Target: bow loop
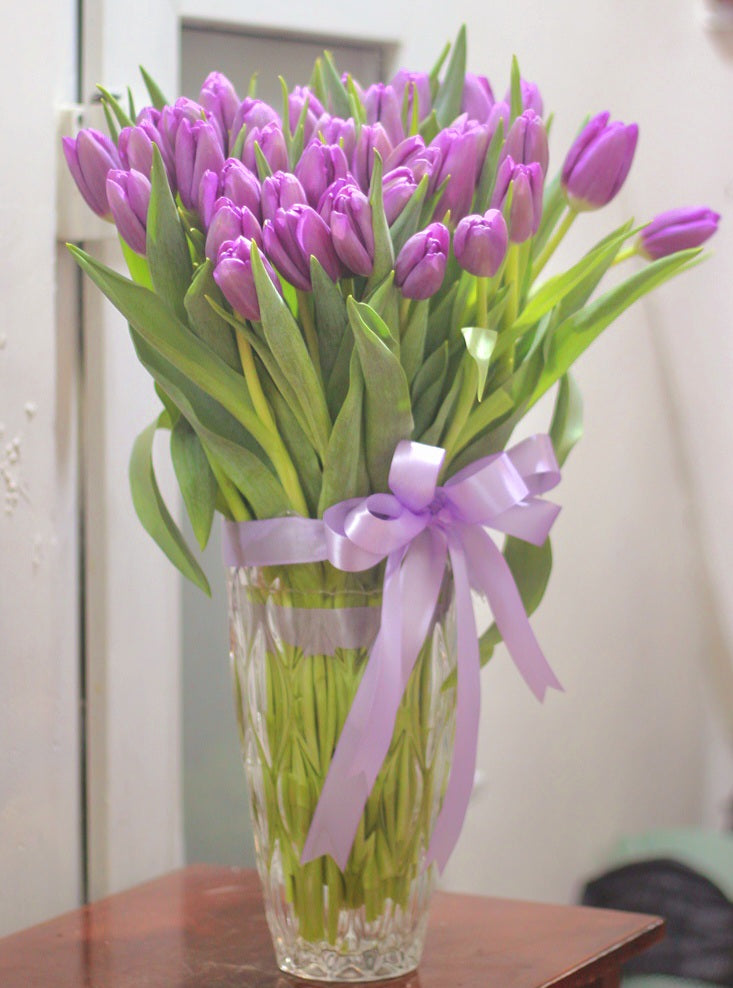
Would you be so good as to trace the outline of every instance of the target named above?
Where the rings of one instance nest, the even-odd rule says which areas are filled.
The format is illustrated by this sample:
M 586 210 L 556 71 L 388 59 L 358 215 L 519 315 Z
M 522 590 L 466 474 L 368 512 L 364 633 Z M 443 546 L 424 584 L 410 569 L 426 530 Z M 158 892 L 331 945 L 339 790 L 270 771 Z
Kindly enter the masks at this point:
M 420 443 L 404 440 L 398 443 L 393 456 L 388 479 L 389 487 L 404 505 L 417 514 L 430 506 L 435 497 L 438 477 L 442 468 L 445 457 L 445 449 Z

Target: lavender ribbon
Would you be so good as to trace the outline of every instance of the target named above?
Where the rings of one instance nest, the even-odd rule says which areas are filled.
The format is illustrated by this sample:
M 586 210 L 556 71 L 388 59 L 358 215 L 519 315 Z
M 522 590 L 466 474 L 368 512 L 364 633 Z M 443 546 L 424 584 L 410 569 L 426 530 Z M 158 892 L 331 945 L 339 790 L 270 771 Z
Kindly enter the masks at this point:
M 480 695 L 480 654 L 471 597 L 472 588 L 486 597 L 503 640 L 522 677 L 538 699 L 543 700 L 547 688 L 563 689 L 541 651 L 530 625 L 509 566 L 485 527 L 537 545 L 543 544 L 560 509 L 539 496 L 558 484 L 560 473 L 549 436 L 535 435 L 509 450 L 475 461 L 441 486 L 436 485 L 445 456 L 444 449 L 404 440 L 397 445 L 391 465 L 388 492 L 347 500 L 328 508 L 321 520 L 292 517 L 224 524 L 224 561 L 228 566 L 276 565 L 328 560 L 340 570 L 353 572 L 370 568 L 386 558 L 380 628 L 362 679 L 338 741 L 302 853 L 302 864 L 329 853 L 344 872 L 364 807 L 389 748 L 399 704 L 433 618 L 446 565 L 449 558 L 455 586 L 457 650 L 456 726 L 452 766 L 445 796 L 428 849 L 427 864 L 435 861 L 442 872 L 460 834 L 473 784 L 477 748 Z

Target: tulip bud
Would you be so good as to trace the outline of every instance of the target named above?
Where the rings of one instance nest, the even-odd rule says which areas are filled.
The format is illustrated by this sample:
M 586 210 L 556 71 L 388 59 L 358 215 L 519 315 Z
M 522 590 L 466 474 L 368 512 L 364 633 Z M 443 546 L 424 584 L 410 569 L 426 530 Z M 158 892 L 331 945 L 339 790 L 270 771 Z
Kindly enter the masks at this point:
M 534 83 L 522 78 L 520 83 L 522 110 L 532 109 L 541 117 L 543 113 L 543 100 L 538 86 Z M 505 100 L 509 105 L 511 101 L 511 89 L 508 89 L 505 96 Z
M 507 157 L 499 167 L 494 191 L 491 203 L 492 208 L 503 210 L 510 185 L 513 189 L 508 227 L 511 243 L 523 243 L 537 232 L 542 214 L 543 182 L 544 178 L 541 166 L 536 162 L 528 164 L 515 163 L 511 157 Z
M 112 141 L 101 132 L 91 129 L 81 130 L 76 138 L 64 137 L 62 143 L 63 151 L 70 171 L 87 205 L 98 215 L 105 219 L 111 219 L 111 212 L 106 189 L 106 181 L 109 171 L 113 169 L 120 169 L 122 165 L 117 149 Z
M 363 125 L 361 130 L 352 159 L 352 170 L 362 190 L 368 193 L 374 162 L 374 151 L 377 150 L 384 162 L 392 150 L 392 145 L 382 124 L 377 123 L 372 125 Z
M 246 207 L 259 219 L 260 215 L 261 186 L 257 176 L 237 159 L 229 158 L 225 162 L 221 172 L 221 194 L 229 199 L 237 206 Z
M 285 140 L 280 123 L 271 122 L 260 128 L 256 126 L 248 128 L 242 152 L 242 161 L 252 172 L 257 173 L 257 158 L 254 146 L 257 142 L 272 171 L 284 171 L 288 169 L 288 155 Z
M 304 124 L 304 142 L 309 142 L 314 134 L 317 121 L 325 112 L 324 107 L 309 87 L 297 86 L 288 96 L 289 126 L 292 135 L 296 130 L 303 108 L 307 102 L 308 107 Z
M 411 198 L 417 187 L 417 183 L 411 170 L 407 167 L 401 167 L 388 172 L 383 178 L 383 201 L 386 218 L 390 226 L 400 214 Z
M 467 114 L 469 120 L 474 120 L 480 123 L 488 122 L 491 110 L 495 102 L 493 92 L 487 77 L 466 72 L 461 105 L 461 112 Z
M 198 120 L 192 124 L 186 119 L 182 119 L 176 133 L 175 155 L 176 182 L 181 200 L 186 209 L 195 210 L 198 206 L 201 181 L 207 170 L 220 174 L 224 164 L 224 157 L 221 143 L 216 128 L 211 124 L 203 120 Z
M 483 216 L 475 214 L 463 218 L 456 227 L 453 244 L 455 257 L 460 266 L 470 273 L 479 277 L 493 277 L 499 269 L 506 255 L 508 244 L 508 230 L 502 213 L 495 209 L 489 209 Z
M 252 269 L 251 258 L 252 242 L 243 236 L 233 241 L 227 241 L 221 246 L 213 274 L 214 279 L 232 308 L 243 318 L 256 321 L 260 319 L 260 311 Z M 281 292 L 280 282 L 267 259 L 261 256 L 266 272 L 277 289 Z
M 398 144 L 388 156 L 384 166 L 385 173 L 404 167 L 409 168 L 416 182 L 420 181 L 425 174 L 432 176 L 434 172 L 437 178 L 437 170 L 442 159 L 442 153 L 438 147 L 432 146 L 426 148 L 422 136 L 414 135 L 406 138 Z
M 341 273 L 341 266 L 334 250 L 329 226 L 311 206 L 298 204 L 288 210 L 278 209 L 272 219 L 265 222 L 263 228 L 263 242 L 266 253 L 282 276 L 296 288 L 306 291 L 311 290 L 310 257 L 315 256 L 331 279 L 337 281 Z
M 266 177 L 262 184 L 262 190 L 261 207 L 263 220 L 272 219 L 279 208 L 288 209 L 297 204 L 304 204 L 308 202 L 304 188 L 296 176 L 289 172 L 278 171 L 271 176 Z
M 364 193 L 353 183 L 340 181 L 337 190 L 331 194 L 328 209 L 333 246 L 339 259 L 352 274 L 366 276 L 372 272 L 375 247 L 372 220 L 372 211 L 368 200 Z
M 327 145 L 316 139 L 308 144 L 295 168 L 295 175 L 305 191 L 307 197 L 307 201 L 312 207 L 316 208 L 326 188 L 339 178 L 346 178 L 348 171 L 348 163 L 344 151 L 337 145 Z
M 368 124 L 381 123 L 390 141 L 394 146 L 405 138 L 401 112 L 401 101 L 394 87 L 380 83 L 376 83 L 368 88 L 364 94 L 364 106 Z
M 444 279 L 450 242 L 449 230 L 441 223 L 433 223 L 409 238 L 398 255 L 395 267 L 395 284 L 401 289 L 403 296 L 413 299 L 427 299 L 436 293 L 442 285 Z
M 316 123 L 314 133 L 320 137 L 324 143 L 331 145 L 339 145 L 343 150 L 348 161 L 352 160 L 356 145 L 356 128 L 353 118 L 345 119 L 324 114 Z
M 108 174 L 106 182 L 106 192 L 114 221 L 121 236 L 134 251 L 143 256 L 146 252 L 146 224 L 151 192 L 151 183 L 142 173 L 135 171 L 111 170 Z
M 118 149 L 121 161 L 127 169 L 135 169 L 150 178 L 152 169 L 153 143 L 159 149 L 171 188 L 175 194 L 175 165 L 172 149 L 158 127 L 161 112 L 149 106 L 141 111 L 135 126 L 122 128 L 118 138 Z
M 717 230 L 721 215 L 705 207 L 680 208 L 664 212 L 655 217 L 642 231 L 637 242 L 637 251 L 650 260 L 655 260 L 686 249 L 700 246 L 710 238 Z
M 226 145 L 226 134 L 219 121 L 195 101 L 181 96 L 172 106 L 165 106 L 160 112 L 158 123 L 158 129 L 169 149 L 172 157 L 175 158 L 175 149 L 178 132 L 181 124 L 184 120 L 192 125 L 198 122 L 205 121 L 214 127 L 222 150 Z
M 510 129 L 499 158 L 499 165 L 507 157 L 511 157 L 516 163 L 529 164 L 533 162 L 538 162 L 546 176 L 549 159 L 549 150 L 546 129 L 541 117 L 536 114 L 534 110 L 528 109 L 516 118 Z
M 448 178 L 448 183 L 435 210 L 435 217 L 442 218 L 450 210 L 452 223 L 456 223 L 470 212 L 476 186 L 486 153 L 489 138 L 486 126 L 469 122 L 463 117 L 437 135 L 431 146 L 440 149 L 441 161 L 439 168 L 432 175 L 431 188 L 437 188 Z
M 217 123 L 226 140 L 224 145 L 228 144 L 229 136 L 235 117 L 240 106 L 240 100 L 232 83 L 225 75 L 219 72 L 211 72 L 204 81 L 199 96 L 199 102 Z
M 227 241 L 233 241 L 242 236 L 248 240 L 256 242 L 258 246 L 262 247 L 262 232 L 259 222 L 252 212 L 246 207 L 238 207 L 228 199 L 219 198 L 213 212 L 206 239 L 205 248 L 205 256 L 210 260 L 215 261 L 223 244 Z
M 417 94 L 418 106 L 418 118 L 420 122 L 430 114 L 432 107 L 432 100 L 429 74 L 424 73 L 401 70 L 395 75 L 391 83 L 402 106 L 406 88 L 408 93 L 407 112 L 407 120 L 411 121 L 414 94 Z
M 570 205 L 577 211 L 591 210 L 604 206 L 613 199 L 623 185 L 631 166 L 638 138 L 638 126 L 634 124 L 627 126 L 620 122 L 609 123 L 609 112 L 604 112 L 595 117 L 584 127 L 567 154 L 562 171 L 562 184 Z
M 247 97 L 239 105 L 231 125 L 231 145 L 233 146 L 244 125 L 249 130 L 256 127 L 261 129 L 271 122 L 281 127 L 280 115 L 268 104 L 255 98 Z

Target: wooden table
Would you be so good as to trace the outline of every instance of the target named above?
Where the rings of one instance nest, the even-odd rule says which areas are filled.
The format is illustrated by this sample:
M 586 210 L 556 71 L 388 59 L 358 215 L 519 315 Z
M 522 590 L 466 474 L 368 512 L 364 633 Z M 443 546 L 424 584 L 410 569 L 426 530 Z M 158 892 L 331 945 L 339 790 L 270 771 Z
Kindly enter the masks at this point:
M 189 867 L 0 940 L 0 985 L 4 988 L 224 988 L 289 988 L 316 984 L 294 980 L 277 970 L 262 907 L 260 889 L 256 872 L 200 865 Z M 386 982 L 372 983 L 397 988 L 580 988 L 617 988 L 621 964 L 662 937 L 664 921 L 654 917 L 593 909 L 522 902 L 436 892 L 433 902 L 425 954 L 418 972 Z

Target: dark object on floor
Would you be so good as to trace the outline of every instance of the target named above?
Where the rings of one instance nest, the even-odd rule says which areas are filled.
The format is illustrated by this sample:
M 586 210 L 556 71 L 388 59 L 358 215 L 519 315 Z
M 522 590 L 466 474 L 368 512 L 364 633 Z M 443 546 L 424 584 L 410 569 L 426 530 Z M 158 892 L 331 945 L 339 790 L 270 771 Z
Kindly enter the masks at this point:
M 660 915 L 667 920 L 667 937 L 646 954 L 625 965 L 624 974 L 666 974 L 705 981 L 717 985 L 733 987 L 733 904 L 713 882 L 692 869 L 672 859 L 661 858 L 624 865 L 587 883 L 582 896 L 582 904 L 603 908 Z

